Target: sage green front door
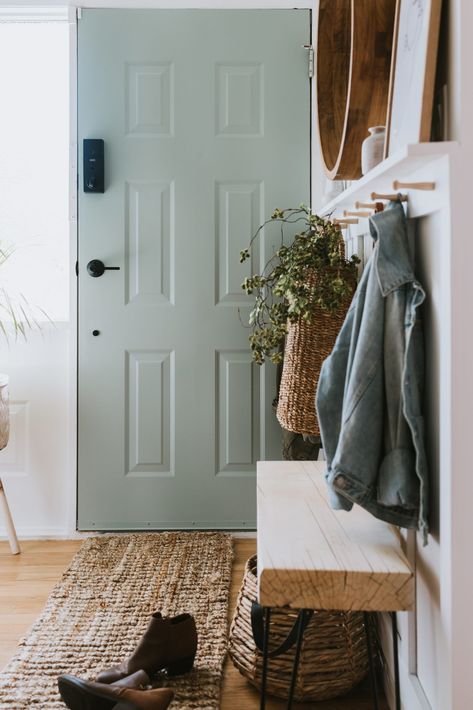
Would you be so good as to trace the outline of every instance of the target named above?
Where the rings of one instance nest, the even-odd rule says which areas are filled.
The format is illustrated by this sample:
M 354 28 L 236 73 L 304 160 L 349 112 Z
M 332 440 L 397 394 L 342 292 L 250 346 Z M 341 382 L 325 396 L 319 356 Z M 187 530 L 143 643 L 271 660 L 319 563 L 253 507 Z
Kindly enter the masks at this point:
M 78 529 L 242 528 L 255 526 L 255 471 L 257 459 L 281 459 L 281 437 L 272 407 L 276 386 L 276 367 L 252 365 L 247 331 L 239 320 L 247 318 L 249 302 L 240 287 L 250 268 L 239 263 L 239 253 L 261 222 L 277 207 L 295 206 L 309 200 L 310 166 L 310 104 L 307 52 L 302 46 L 310 42 L 310 13 L 306 10 L 83 10 L 78 25 L 79 217 L 79 389 Z M 83 192 L 82 139 L 104 139 L 105 151 L 105 193 Z M 251 266 L 257 271 L 275 249 L 277 235 L 266 233 Z M 108 270 L 100 277 L 89 276 L 86 264 L 95 259 L 120 270 Z

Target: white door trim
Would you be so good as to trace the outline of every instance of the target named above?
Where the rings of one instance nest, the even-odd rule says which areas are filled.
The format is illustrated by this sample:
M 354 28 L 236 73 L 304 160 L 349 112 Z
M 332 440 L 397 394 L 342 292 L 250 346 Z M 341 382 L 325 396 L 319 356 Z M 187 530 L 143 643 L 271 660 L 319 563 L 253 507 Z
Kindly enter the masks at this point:
M 76 275 L 76 265 L 78 258 L 78 231 L 77 212 L 78 190 L 78 149 L 77 96 L 78 87 L 77 72 L 77 13 L 75 8 L 71 8 L 72 14 L 69 19 L 69 101 L 69 219 L 70 261 L 69 267 L 70 281 L 70 314 L 69 347 L 69 416 L 70 420 L 69 435 L 69 470 L 67 478 L 68 499 L 67 504 L 67 518 L 68 534 L 72 537 L 78 536 L 77 528 L 77 471 L 78 449 L 77 422 L 78 394 L 77 390 L 78 376 L 78 286 Z

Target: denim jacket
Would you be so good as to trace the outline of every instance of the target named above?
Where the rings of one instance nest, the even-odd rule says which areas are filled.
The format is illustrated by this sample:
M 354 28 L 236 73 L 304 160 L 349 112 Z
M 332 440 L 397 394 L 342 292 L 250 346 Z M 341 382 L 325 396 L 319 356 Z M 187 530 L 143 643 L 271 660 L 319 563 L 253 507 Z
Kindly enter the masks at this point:
M 403 527 L 419 529 L 427 542 L 428 483 L 424 438 L 424 424 L 421 409 L 424 373 L 422 327 L 417 310 L 425 298 L 424 290 L 415 277 L 408 246 L 407 223 L 402 204 L 392 201 L 386 210 L 370 218 L 370 231 L 376 243 L 371 258 L 367 264 L 331 355 L 324 361 L 319 378 L 316 402 L 323 446 L 327 463 L 326 477 L 332 508 L 350 510 L 355 502 L 382 520 Z

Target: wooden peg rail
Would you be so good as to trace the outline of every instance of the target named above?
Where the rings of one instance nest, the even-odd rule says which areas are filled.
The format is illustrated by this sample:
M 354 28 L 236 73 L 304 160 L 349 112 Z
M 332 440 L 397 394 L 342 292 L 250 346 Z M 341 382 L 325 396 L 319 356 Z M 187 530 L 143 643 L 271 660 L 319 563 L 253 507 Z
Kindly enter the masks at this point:
M 402 188 L 406 189 L 421 190 L 434 190 L 436 185 L 435 182 L 406 182 L 395 180 L 393 183 L 393 190 L 397 190 Z
M 343 212 L 344 218 L 333 219 L 333 224 L 338 226 L 341 229 L 345 229 L 350 225 L 359 223 L 359 217 L 363 218 L 367 218 L 372 215 L 372 211 L 367 210 L 382 210 L 384 204 L 376 201 L 383 200 L 408 202 L 408 195 L 396 193 L 384 193 L 372 192 L 370 196 L 372 202 L 367 202 L 355 201 L 355 209 L 349 210 L 345 209 Z M 435 190 L 435 182 L 406 182 L 394 180 L 392 184 L 394 190 L 404 189 L 421 190 Z
M 373 209 L 373 210 L 377 208 L 377 203 L 375 202 L 362 202 L 358 201 L 354 204 L 356 209 L 363 208 Z
M 367 217 L 371 216 L 372 212 L 370 211 L 354 211 L 344 210 L 343 214 L 345 215 L 343 216 L 352 216 Z
M 405 194 L 387 194 L 372 192 L 370 196 L 372 200 L 382 200 L 399 201 L 397 200 L 404 201 L 408 201 L 408 196 Z
M 344 218 L 342 219 L 335 219 L 333 220 L 335 224 L 345 225 L 352 224 L 358 224 L 359 220 L 355 218 Z

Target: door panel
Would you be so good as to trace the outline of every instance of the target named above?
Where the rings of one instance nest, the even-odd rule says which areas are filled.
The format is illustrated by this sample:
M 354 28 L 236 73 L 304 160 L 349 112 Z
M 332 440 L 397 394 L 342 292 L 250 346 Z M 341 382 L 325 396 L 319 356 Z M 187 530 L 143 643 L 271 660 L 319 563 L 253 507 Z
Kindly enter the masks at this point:
M 310 36 L 310 13 L 305 10 L 84 10 L 79 25 L 79 145 L 85 137 L 105 139 L 106 190 L 101 194 L 79 192 L 79 434 L 78 529 L 241 528 L 255 526 L 255 461 L 281 457 L 280 433 L 272 408 L 276 384 L 275 366 L 258 367 L 252 363 L 247 331 L 240 322 L 247 318 L 250 301 L 241 288 L 243 278 L 264 265 L 278 244 L 278 233 L 267 229 L 250 263 L 239 265 L 239 252 L 272 209 L 308 202 L 310 166 L 310 116 L 306 45 Z M 94 279 L 87 274 L 86 266 L 91 259 L 100 259 L 107 265 L 121 268 Z

